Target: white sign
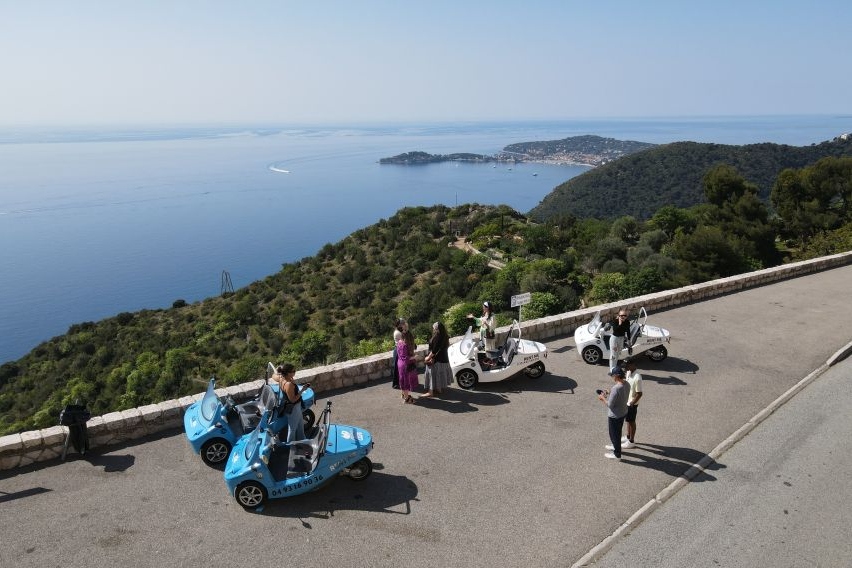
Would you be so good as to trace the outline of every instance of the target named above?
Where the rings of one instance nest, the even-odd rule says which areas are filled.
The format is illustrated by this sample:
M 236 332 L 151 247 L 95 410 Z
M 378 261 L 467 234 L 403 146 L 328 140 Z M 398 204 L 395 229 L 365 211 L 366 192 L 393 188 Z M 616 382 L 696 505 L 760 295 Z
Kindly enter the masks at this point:
M 530 292 L 522 294 L 516 295 L 511 297 L 511 307 L 516 307 L 528 304 L 531 300 L 531 294 Z

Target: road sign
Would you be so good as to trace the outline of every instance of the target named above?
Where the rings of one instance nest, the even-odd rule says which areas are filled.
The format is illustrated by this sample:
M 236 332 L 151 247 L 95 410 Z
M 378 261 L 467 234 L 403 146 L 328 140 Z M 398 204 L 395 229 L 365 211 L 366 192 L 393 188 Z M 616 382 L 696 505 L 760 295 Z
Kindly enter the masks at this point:
M 531 300 L 531 293 L 526 293 L 520 294 L 511 297 L 511 307 L 516 307 L 528 304 Z

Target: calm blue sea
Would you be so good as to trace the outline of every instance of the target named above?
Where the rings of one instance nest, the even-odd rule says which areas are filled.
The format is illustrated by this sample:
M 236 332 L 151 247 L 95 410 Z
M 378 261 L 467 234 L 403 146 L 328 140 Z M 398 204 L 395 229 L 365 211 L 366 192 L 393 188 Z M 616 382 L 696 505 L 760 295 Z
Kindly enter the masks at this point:
M 503 203 L 525 213 L 556 186 L 587 169 L 580 167 L 521 164 L 514 167 L 448 163 L 413 167 L 378 165 L 378 159 L 408 151 L 493 153 L 512 143 L 588 134 L 659 143 L 686 140 L 734 144 L 770 142 L 807 146 L 852 130 L 852 116 L 789 116 L 771 117 L 615 119 L 544 122 L 403 125 L 118 128 L 110 129 L 0 129 L 0 363 L 18 358 L 75 323 L 98 320 L 125 311 L 169 307 L 177 298 L 192 302 L 220 294 L 222 273 L 227 270 L 236 289 L 276 272 L 282 264 L 315 254 L 322 247 L 410 205 Z

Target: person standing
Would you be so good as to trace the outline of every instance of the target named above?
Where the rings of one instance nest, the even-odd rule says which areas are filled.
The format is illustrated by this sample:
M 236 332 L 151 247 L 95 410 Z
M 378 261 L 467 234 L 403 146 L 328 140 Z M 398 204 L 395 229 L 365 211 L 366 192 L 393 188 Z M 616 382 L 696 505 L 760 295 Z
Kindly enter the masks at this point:
M 610 369 L 616 368 L 619 357 L 630 332 L 630 322 L 625 309 L 620 309 L 615 321 L 612 325 L 612 333 L 609 340 L 610 358 L 609 356 Z
M 495 351 L 495 340 L 496 336 L 495 327 L 495 320 L 492 305 L 486 300 L 483 304 L 483 313 L 481 317 L 475 318 L 472 313 L 466 316 L 474 320 L 474 325 L 479 326 L 480 330 L 480 340 L 486 352 Z
M 407 326 L 402 333 L 402 337 L 397 343 L 399 386 L 402 393 L 403 402 L 412 405 L 415 401 L 410 393 L 419 387 L 419 380 L 417 370 L 417 363 L 415 357 L 415 346 L 413 336 Z
M 627 449 L 635 447 L 636 419 L 638 408 L 638 402 L 641 398 L 643 394 L 642 387 L 642 376 L 636 369 L 636 362 L 632 359 L 625 362 L 626 375 L 625 380 L 629 386 L 628 405 L 627 413 L 625 417 L 625 421 L 627 425 L 627 433 L 626 438 L 622 438 L 622 449 Z
M 623 426 L 627 410 L 627 401 L 629 393 L 629 385 L 624 381 L 625 376 L 624 369 L 615 366 L 609 373 L 615 383 L 610 391 L 603 390 L 598 392 L 598 397 L 607 407 L 608 427 L 611 444 L 604 447 L 610 452 L 605 454 L 605 458 L 621 460 L 622 452 L 621 439 Z
M 429 351 L 426 357 L 425 386 L 427 392 L 420 398 L 433 396 L 442 394 L 444 388 L 448 386 L 452 380 L 452 371 L 449 362 L 448 352 L 449 344 L 449 336 L 445 326 L 442 322 L 435 322 L 432 327 L 433 332 L 429 342 Z
M 300 387 L 295 381 L 295 366 L 290 363 L 285 363 L 278 366 L 276 370 L 277 375 L 276 379 L 279 385 L 283 398 L 283 408 L 284 414 L 287 418 L 288 426 L 287 443 L 297 440 L 305 440 L 304 423 L 301 394 L 303 390 L 309 386 L 308 382 Z
M 407 327 L 407 323 L 405 319 L 401 318 L 397 318 L 395 322 L 395 327 L 393 335 L 393 339 L 394 345 L 392 353 L 392 388 L 399 389 L 398 353 L 396 345 L 402 337 L 403 332 Z

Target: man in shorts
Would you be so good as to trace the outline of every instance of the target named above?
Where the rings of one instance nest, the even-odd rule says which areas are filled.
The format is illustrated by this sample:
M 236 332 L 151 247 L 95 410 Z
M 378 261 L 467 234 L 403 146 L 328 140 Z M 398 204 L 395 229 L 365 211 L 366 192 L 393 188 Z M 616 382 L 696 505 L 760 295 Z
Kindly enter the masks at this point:
M 627 434 L 622 440 L 622 449 L 627 449 L 635 447 L 636 419 L 638 408 L 638 402 L 642 396 L 642 375 L 636 371 L 636 362 L 632 359 L 625 362 L 626 374 L 625 379 L 629 386 L 629 391 L 625 421 L 627 425 Z

